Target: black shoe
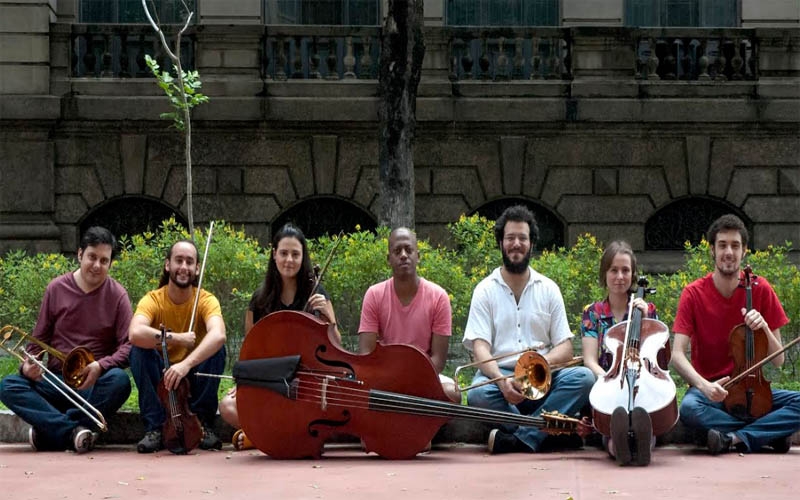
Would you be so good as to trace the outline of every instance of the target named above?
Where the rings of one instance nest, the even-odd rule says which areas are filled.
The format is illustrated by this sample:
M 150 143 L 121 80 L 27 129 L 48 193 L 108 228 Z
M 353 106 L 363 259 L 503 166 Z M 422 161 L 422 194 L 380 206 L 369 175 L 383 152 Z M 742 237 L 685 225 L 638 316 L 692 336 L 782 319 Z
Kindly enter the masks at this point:
M 487 447 L 490 454 L 499 454 L 519 452 L 533 452 L 533 450 L 512 434 L 504 432 L 499 429 L 493 429 L 490 433 L 488 438 Z
M 790 451 L 792 444 L 792 436 L 790 435 L 782 438 L 778 438 L 771 440 L 768 444 L 773 450 L 776 453 L 787 453 Z
M 645 466 L 649 464 L 651 459 L 652 423 L 649 415 L 646 410 L 640 407 L 635 407 L 631 413 L 631 429 L 633 433 L 635 446 L 632 463 L 639 466 Z
M 629 442 L 629 417 L 625 408 L 620 406 L 615 409 L 612 414 L 610 424 L 610 437 L 613 443 L 615 454 L 615 459 L 620 466 L 624 466 L 631 463 L 632 457 Z
M 162 437 L 162 432 L 159 430 L 155 430 L 151 431 L 147 431 L 144 436 L 137 445 L 137 451 L 140 453 L 152 453 L 163 449 L 164 447 Z
M 710 428 L 707 435 L 707 448 L 711 455 L 716 455 L 729 452 L 732 444 L 732 439 L 728 434 Z
M 72 432 L 71 439 L 74 451 L 79 454 L 85 453 L 92 450 L 94 448 L 95 434 L 90 430 L 82 426 L 76 426 Z
M 213 427 L 202 423 L 204 434 L 203 438 L 200 443 L 199 447 L 204 450 L 220 450 L 222 447 L 222 442 L 218 436 L 214 433 Z

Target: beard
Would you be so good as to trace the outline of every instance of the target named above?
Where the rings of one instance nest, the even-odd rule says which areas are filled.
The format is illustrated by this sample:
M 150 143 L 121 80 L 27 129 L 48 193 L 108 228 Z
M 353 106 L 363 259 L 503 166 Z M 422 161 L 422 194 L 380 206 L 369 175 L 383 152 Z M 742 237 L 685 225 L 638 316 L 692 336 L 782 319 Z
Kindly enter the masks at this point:
M 183 289 L 187 288 L 193 285 L 194 280 L 194 276 L 190 276 L 186 281 L 179 281 L 177 271 L 171 271 L 169 274 L 170 281 L 180 288 Z
M 531 256 L 531 251 L 530 249 L 520 262 L 512 262 L 505 250 L 501 250 L 503 263 L 505 268 L 509 273 L 514 274 L 523 274 L 528 268 Z

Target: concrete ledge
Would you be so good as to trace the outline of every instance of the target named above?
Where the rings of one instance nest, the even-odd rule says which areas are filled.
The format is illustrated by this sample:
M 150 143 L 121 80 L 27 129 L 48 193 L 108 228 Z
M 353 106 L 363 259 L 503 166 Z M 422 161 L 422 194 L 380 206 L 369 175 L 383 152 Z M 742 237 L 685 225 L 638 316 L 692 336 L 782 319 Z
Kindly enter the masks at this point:
M 489 424 L 460 420 L 451 420 L 439 430 L 433 439 L 433 444 L 458 443 L 483 444 L 487 441 L 489 432 L 494 426 Z M 144 432 L 138 413 L 120 412 L 108 420 L 109 431 L 100 437 L 99 444 L 134 444 L 141 438 Z M 10 411 L 3 409 L 0 413 L 0 442 L 11 443 L 26 442 L 29 425 Z M 658 445 L 703 443 L 706 436 L 691 431 L 679 422 L 670 432 L 658 438 Z M 224 442 L 230 442 L 234 429 L 218 417 L 215 426 L 216 432 Z M 339 443 L 356 442 L 357 438 L 347 435 L 340 435 L 331 440 Z M 793 445 L 800 445 L 800 432 L 793 434 Z

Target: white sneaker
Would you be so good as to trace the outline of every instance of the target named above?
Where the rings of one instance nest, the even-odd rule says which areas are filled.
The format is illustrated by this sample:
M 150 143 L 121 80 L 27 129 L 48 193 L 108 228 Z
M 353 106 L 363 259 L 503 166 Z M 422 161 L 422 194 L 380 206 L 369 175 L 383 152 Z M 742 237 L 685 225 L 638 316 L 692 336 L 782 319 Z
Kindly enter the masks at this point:
M 37 452 L 36 438 L 36 434 L 34 429 L 32 426 L 29 428 L 28 437 L 28 442 L 33 450 Z
M 94 446 L 95 434 L 90 430 L 82 426 L 78 426 L 73 430 L 72 439 L 75 452 L 79 454 L 85 453 L 92 450 Z

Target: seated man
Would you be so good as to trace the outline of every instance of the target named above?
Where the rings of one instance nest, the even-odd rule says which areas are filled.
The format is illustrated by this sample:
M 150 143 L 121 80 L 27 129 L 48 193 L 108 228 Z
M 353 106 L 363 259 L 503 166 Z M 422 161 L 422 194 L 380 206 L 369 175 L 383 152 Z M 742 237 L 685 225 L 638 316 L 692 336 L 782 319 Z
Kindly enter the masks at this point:
M 768 445 L 774 452 L 785 453 L 791 448 L 791 435 L 800 429 L 800 393 L 786 390 L 772 390 L 772 408 L 766 415 L 753 419 L 746 415 L 732 415 L 725 409 L 724 402 L 729 392 L 737 388 L 723 388 L 734 368 L 734 361 L 729 354 L 730 331 L 743 322 L 753 331 L 754 336 L 766 337 L 767 355 L 779 351 L 782 345 L 780 331 L 789 321 L 777 296 L 765 278 L 758 276 L 752 288 L 752 309 L 746 310 L 746 291 L 740 285 L 740 265 L 747 251 L 748 232 L 743 222 L 738 217 L 728 214 L 717 219 L 709 229 L 707 237 L 715 263 L 714 272 L 689 284 L 681 294 L 673 328 L 675 333 L 672 356 L 672 364 L 690 386 L 680 405 L 680 418 L 685 425 L 703 430 L 707 433 L 707 448 L 713 456 L 735 448 L 744 452 L 758 451 Z M 783 364 L 785 354 L 779 354 L 771 361 L 776 367 Z M 691 362 L 686 355 L 691 346 Z
M 79 266 L 77 270 L 55 278 L 47 285 L 36 325 L 32 332 L 33 337 L 66 354 L 80 345 L 90 350 L 95 359 L 80 372 L 85 381 L 77 388 L 78 393 L 106 418 L 115 413 L 129 397 L 131 389 L 129 378 L 125 371 L 131 346 L 128 341 L 127 332 L 132 316 L 131 304 L 126 290 L 108 274 L 116 249 L 116 239 L 106 228 L 90 227 L 82 237 L 77 254 Z M 6 376 L 0 384 L 0 401 L 30 425 L 29 442 L 35 450 L 63 450 L 69 448 L 80 454 L 93 449 L 96 436 L 91 418 L 66 399 L 54 385 L 43 380 L 43 370 L 32 361 L 26 360 L 20 367 L 20 374 Z M 50 355 L 47 368 L 61 379 L 62 361 Z M 27 348 L 29 353 L 38 354 L 42 349 L 32 342 Z
M 538 229 L 533 214 L 522 205 L 507 208 L 496 222 L 494 230 L 496 240 L 503 256 L 503 265 L 479 283 L 474 291 L 463 342 L 467 349 L 471 350 L 480 368 L 473 380 L 473 385 L 487 380 L 512 374 L 519 354 L 492 361 L 488 359 L 530 347 L 543 346 L 536 349 L 552 365 L 567 362 L 573 358 L 572 334 L 568 326 L 564 303 L 559 288 L 553 281 L 538 273 L 529 266 L 532 249 L 538 236 Z M 495 383 L 473 388 L 467 391 L 467 404 L 479 407 L 528 415 L 537 415 L 544 411 L 556 411 L 573 417 L 587 404 L 594 381 L 594 374 L 586 367 L 563 368 L 552 373 L 551 389 L 542 400 L 527 400 L 523 395 L 519 383 L 510 378 L 502 378 Z M 496 428 L 489 434 L 488 449 L 493 454 L 512 452 L 536 452 L 541 450 L 546 434 L 533 427 Z
M 372 353 L 379 339 L 383 344 L 409 344 L 417 347 L 428 355 L 440 377 L 446 395 L 454 402 L 461 401 L 453 379 L 440 374 L 445 366 L 451 333 L 452 315 L 449 297 L 441 287 L 418 276 L 416 268 L 419 258 L 416 235 L 407 228 L 399 228 L 392 231 L 389 238 L 388 262 L 392 269 L 392 278 L 370 287 L 364 297 L 359 328 L 359 353 Z
M 219 379 L 195 376 L 197 372 L 212 374 L 222 374 L 225 364 L 225 327 L 219 302 L 212 293 L 197 288 L 198 260 L 197 248 L 192 241 L 182 240 L 172 245 L 167 254 L 159 288 L 146 294 L 139 302 L 130 326 L 129 335 L 132 346 L 130 358 L 131 370 L 139 392 L 139 406 L 146 433 L 136 448 L 139 453 L 149 453 L 163 449 L 162 428 L 167 414 L 157 396 L 157 386 L 163 379 L 168 389 L 175 389 L 184 377 L 189 377 L 190 387 L 189 407 L 198 417 L 203 427 L 204 436 L 200 444 L 201 449 L 220 449 L 222 444 L 213 429 L 218 403 Z M 162 324 L 171 331 L 167 338 L 170 367 L 165 373 L 161 349 L 161 332 L 159 328 Z M 196 293 L 200 293 L 194 331 L 188 331 Z

